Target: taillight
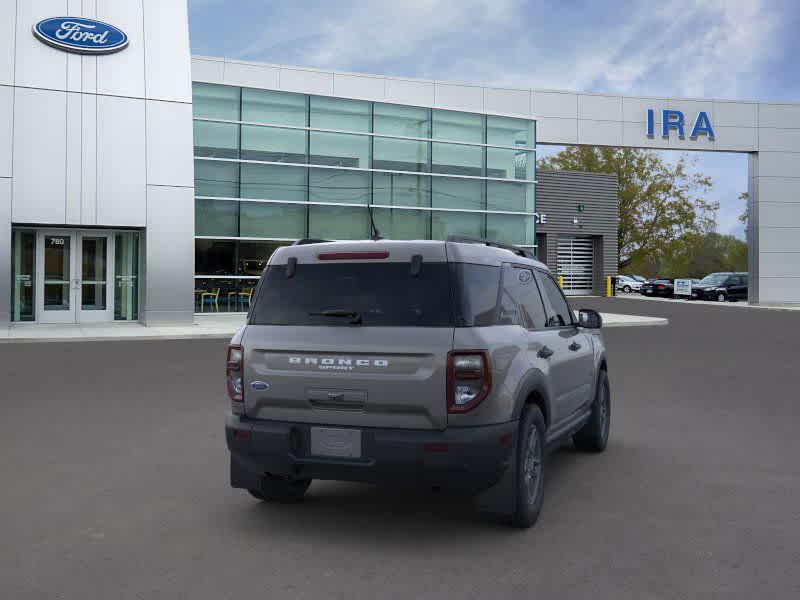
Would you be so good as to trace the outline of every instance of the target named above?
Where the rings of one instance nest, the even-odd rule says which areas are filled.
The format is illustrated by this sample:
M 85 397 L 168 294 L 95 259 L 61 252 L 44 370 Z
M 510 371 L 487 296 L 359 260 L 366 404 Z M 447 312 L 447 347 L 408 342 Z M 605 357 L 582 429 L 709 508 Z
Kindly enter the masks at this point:
M 662 285 L 661 284 L 657 285 L 658 290 L 659 289 L 663 289 L 661 290 L 665 289 L 665 285 Z
M 471 410 L 487 397 L 491 387 L 491 373 L 488 353 L 484 350 L 465 350 L 448 352 L 447 379 L 447 395 L 448 413 L 462 413 Z
M 239 345 L 229 345 L 227 353 L 226 376 L 228 394 L 232 404 L 234 414 L 243 414 L 244 410 L 243 399 L 243 348 Z

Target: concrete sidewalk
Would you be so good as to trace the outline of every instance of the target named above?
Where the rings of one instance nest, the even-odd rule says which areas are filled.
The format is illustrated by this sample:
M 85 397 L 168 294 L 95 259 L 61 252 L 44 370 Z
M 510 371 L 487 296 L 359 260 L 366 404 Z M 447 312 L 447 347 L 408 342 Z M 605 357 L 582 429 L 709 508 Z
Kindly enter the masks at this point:
M 618 293 L 615 298 L 638 300 L 650 302 L 663 302 L 680 303 L 704 306 L 713 306 L 723 308 L 755 309 L 779 311 L 796 311 L 800 310 L 800 305 L 781 305 L 759 304 L 750 304 L 746 301 L 723 302 L 691 299 L 681 297 L 677 298 L 669 298 L 644 296 L 636 292 L 626 294 L 624 293 Z
M 0 343 L 29 342 L 89 341 L 140 339 L 144 340 L 209 338 L 228 339 L 246 322 L 243 314 L 229 315 L 223 314 L 196 316 L 194 325 L 173 327 L 150 327 L 137 323 L 77 324 L 61 325 L 15 324 L 0 330 Z M 665 325 L 669 322 L 667 318 L 627 315 L 612 313 L 602 313 L 603 327 L 620 327 Z

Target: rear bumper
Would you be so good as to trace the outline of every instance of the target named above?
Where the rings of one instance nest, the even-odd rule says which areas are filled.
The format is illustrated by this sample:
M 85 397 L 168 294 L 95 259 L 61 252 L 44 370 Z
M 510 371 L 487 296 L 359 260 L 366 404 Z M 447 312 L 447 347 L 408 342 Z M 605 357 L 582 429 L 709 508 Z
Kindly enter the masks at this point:
M 310 455 L 310 424 L 256 420 L 229 415 L 226 424 L 226 441 L 231 454 L 231 487 L 249 489 L 258 488 L 265 473 L 295 479 L 322 479 L 382 483 L 398 483 L 478 492 L 492 486 L 499 481 L 511 464 L 518 428 L 518 421 L 486 426 L 455 428 L 439 431 L 369 428 L 361 429 L 362 459 L 323 458 Z

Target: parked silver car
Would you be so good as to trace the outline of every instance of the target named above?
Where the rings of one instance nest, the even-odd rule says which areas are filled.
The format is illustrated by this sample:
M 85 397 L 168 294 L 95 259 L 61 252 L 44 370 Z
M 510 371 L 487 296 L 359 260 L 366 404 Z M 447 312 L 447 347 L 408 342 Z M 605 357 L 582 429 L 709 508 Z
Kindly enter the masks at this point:
M 610 392 L 600 314 L 582 309 L 576 317 L 546 266 L 521 249 L 483 241 L 458 239 L 445 241 L 367 241 L 294 244 L 274 252 L 256 290 L 247 323 L 232 340 L 227 357 L 227 386 L 232 408 L 226 426 L 231 485 L 266 501 L 300 501 L 313 479 L 415 484 L 475 495 L 479 509 L 504 515 L 516 526 L 531 527 L 542 507 L 546 449 L 571 437 L 577 448 L 598 453 L 607 446 L 610 420 Z

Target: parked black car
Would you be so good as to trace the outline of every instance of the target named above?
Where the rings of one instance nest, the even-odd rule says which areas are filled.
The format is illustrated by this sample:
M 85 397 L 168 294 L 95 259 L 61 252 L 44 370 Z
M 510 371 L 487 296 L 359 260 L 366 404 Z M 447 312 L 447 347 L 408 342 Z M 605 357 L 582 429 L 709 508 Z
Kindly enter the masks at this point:
M 643 284 L 640 290 L 640 294 L 647 296 L 672 298 L 674 294 L 674 280 L 663 278 L 661 279 L 656 279 Z
M 692 299 L 724 301 L 746 300 L 748 295 L 748 273 L 712 273 L 703 278 L 698 284 L 693 284 L 692 289 Z

